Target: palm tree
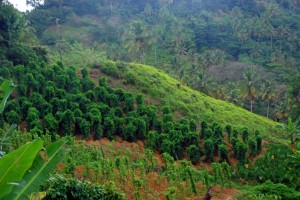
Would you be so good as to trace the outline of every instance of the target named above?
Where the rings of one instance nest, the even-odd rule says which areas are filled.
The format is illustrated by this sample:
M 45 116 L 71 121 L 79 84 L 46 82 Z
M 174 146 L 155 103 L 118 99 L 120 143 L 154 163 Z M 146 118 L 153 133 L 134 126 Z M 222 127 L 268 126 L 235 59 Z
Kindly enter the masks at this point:
M 204 70 L 202 70 L 197 74 L 196 85 L 198 87 L 199 91 L 206 93 L 208 92 L 207 90 L 209 82 L 210 82 L 210 78 L 209 75 L 206 74 Z
M 267 100 L 267 117 L 269 117 L 269 113 L 270 103 L 271 101 L 275 96 L 274 92 L 272 90 L 272 85 L 270 81 L 266 81 L 263 85 L 263 92 L 262 99 Z
M 144 62 L 144 56 L 149 49 L 150 49 L 152 38 L 153 38 L 151 34 L 148 30 L 148 29 L 143 22 L 139 21 L 133 21 L 125 30 L 122 36 L 123 42 L 124 40 L 125 47 L 133 59 L 136 55 L 138 57 L 138 61 L 139 63 Z
M 256 78 L 257 78 L 255 73 L 254 72 L 253 68 L 249 68 L 249 67 L 245 69 L 243 75 L 244 79 L 244 83 L 242 89 L 242 95 L 243 99 L 248 98 L 249 98 L 250 102 L 250 111 L 253 112 L 253 105 L 254 101 L 257 96 L 256 88 L 255 86 Z

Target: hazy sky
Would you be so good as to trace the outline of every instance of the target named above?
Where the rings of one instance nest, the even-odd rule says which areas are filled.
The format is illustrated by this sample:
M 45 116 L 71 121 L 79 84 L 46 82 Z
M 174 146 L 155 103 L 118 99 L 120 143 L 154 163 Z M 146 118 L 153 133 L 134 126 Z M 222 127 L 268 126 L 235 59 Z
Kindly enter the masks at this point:
M 28 7 L 26 4 L 26 0 L 8 0 L 9 2 L 15 6 L 18 10 L 22 11 L 31 10 L 32 8 L 33 7 Z

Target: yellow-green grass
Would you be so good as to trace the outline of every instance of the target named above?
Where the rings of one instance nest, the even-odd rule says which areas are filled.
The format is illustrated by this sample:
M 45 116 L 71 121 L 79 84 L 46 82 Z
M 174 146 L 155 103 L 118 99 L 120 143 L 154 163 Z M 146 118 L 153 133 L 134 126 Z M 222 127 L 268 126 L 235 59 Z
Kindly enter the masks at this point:
M 205 120 L 209 123 L 217 122 L 224 126 L 229 124 L 239 129 L 246 127 L 252 132 L 259 129 L 264 136 L 270 139 L 278 141 L 282 136 L 283 132 L 280 124 L 262 116 L 254 114 L 244 109 L 225 101 L 215 99 L 181 84 L 180 82 L 166 74 L 163 71 L 153 67 L 145 65 L 132 63 L 128 64 L 123 63 L 119 65 L 126 65 L 125 70 L 122 71 L 118 70 L 117 64 L 111 61 L 109 61 L 97 67 L 104 71 L 111 71 L 118 73 L 116 77 L 108 76 L 109 81 L 134 93 L 143 93 L 148 101 L 158 106 L 158 110 L 161 111 L 163 106 L 171 106 L 174 112 L 175 118 L 179 119 L 184 117 L 189 118 L 194 118 L 198 120 L 198 122 Z

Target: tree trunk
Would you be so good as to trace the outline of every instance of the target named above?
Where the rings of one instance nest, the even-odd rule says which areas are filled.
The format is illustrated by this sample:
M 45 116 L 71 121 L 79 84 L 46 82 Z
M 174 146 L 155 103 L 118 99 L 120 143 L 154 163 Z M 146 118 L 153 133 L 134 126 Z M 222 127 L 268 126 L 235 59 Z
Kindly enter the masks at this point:
M 268 100 L 267 115 L 267 118 L 269 118 L 269 110 L 270 100 Z
M 254 100 L 250 99 L 250 111 L 253 112 L 253 101 Z

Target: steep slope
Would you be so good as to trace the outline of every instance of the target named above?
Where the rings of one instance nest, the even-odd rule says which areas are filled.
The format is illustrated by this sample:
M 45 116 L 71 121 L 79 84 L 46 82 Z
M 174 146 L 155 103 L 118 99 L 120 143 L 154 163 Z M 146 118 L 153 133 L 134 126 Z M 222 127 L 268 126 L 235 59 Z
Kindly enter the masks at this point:
M 104 73 L 107 75 L 109 83 L 115 86 L 122 87 L 135 93 L 141 92 L 147 97 L 150 102 L 158 106 L 163 106 L 168 105 L 172 107 L 175 113 L 175 116 L 182 118 L 184 116 L 193 117 L 199 120 L 205 120 L 209 122 L 217 122 L 224 125 L 226 124 L 230 124 L 239 128 L 247 127 L 248 129 L 253 131 L 259 129 L 265 133 L 279 133 L 282 131 L 278 128 L 279 124 L 269 119 L 252 113 L 244 109 L 238 107 L 230 103 L 212 98 L 200 92 L 194 90 L 182 84 L 178 81 L 172 78 L 160 70 L 150 66 L 138 64 L 115 63 L 110 61 L 93 68 L 90 72 L 93 79 L 96 80 L 99 75 Z

